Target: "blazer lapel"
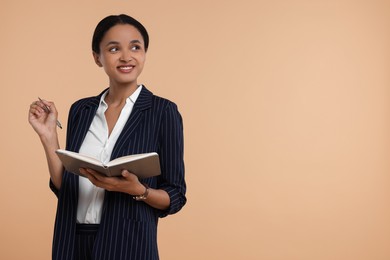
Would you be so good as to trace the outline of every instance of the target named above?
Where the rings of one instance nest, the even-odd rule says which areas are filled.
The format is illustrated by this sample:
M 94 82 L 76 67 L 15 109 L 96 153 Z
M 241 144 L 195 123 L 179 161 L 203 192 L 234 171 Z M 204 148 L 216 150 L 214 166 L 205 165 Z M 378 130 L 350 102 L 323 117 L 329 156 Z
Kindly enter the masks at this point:
M 68 129 L 68 131 L 71 131 L 74 138 L 67 149 L 73 151 L 78 152 L 88 131 L 91 124 L 96 113 L 97 109 L 99 105 L 101 95 L 94 97 L 81 101 L 77 108 L 77 114 L 75 117 L 75 122 L 73 122 L 72 129 Z
M 142 120 L 144 110 L 148 109 L 152 106 L 153 93 L 148 90 L 145 86 L 143 86 L 131 113 L 114 147 L 111 157 L 111 159 L 115 158 L 120 156 L 121 144 L 127 143 L 128 140 L 132 135 L 137 128 L 139 124 Z M 95 97 L 87 99 L 81 103 L 77 109 L 78 114 L 74 123 L 73 129 L 70 130 L 74 136 L 77 136 L 77 138 L 73 138 L 73 142 L 69 144 L 68 150 L 74 151 L 78 152 L 87 133 L 98 108 L 101 96 L 106 90 L 104 90 L 101 94 Z
M 144 85 L 135 103 L 132 111 L 115 145 L 112 153 L 111 158 L 112 159 L 116 158 L 121 155 L 120 152 L 122 149 L 122 144 L 128 143 L 128 139 L 131 138 L 135 130 L 136 130 L 143 118 L 143 114 L 144 110 L 149 109 L 152 104 L 153 93 L 148 90 Z
M 71 119 L 73 121 L 71 129 L 68 121 L 68 130 L 67 150 L 78 152 L 86 135 L 98 108 L 101 94 L 98 96 L 82 100 L 77 103 L 75 103 L 74 114 Z M 79 176 L 69 173 L 64 176 L 69 182 L 75 183 L 71 186 L 77 188 L 72 189 L 73 195 L 70 203 L 73 205 L 77 205 L 78 192 L 79 182 Z M 72 216 L 76 216 L 76 212 L 77 208 L 72 207 Z

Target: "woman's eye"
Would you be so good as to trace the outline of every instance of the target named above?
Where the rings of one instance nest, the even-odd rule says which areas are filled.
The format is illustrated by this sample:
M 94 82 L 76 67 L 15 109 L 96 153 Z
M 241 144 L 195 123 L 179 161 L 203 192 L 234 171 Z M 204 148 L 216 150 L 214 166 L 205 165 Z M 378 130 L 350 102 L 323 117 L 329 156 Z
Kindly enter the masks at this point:
M 133 47 L 132 45 L 131 50 L 133 50 L 133 51 L 141 49 L 140 46 L 136 45 L 134 46 Z
M 110 52 L 114 52 L 118 51 L 118 48 L 116 47 L 111 48 L 109 50 Z

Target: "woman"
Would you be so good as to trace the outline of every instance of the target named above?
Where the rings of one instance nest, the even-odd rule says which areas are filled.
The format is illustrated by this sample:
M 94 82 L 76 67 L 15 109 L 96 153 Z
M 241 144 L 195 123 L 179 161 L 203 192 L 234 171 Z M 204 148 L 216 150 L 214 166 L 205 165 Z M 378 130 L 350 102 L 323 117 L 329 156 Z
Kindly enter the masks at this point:
M 157 219 L 177 212 L 186 204 L 183 153 L 183 135 L 182 120 L 175 104 L 163 98 L 154 95 L 144 86 L 138 84 L 137 79 L 142 72 L 149 43 L 148 33 L 142 24 L 133 18 L 123 14 L 116 16 L 109 16 L 100 21 L 95 30 L 92 42 L 93 57 L 96 64 L 104 69 L 109 79 L 109 87 L 98 96 L 81 99 L 71 106 L 68 120 L 66 149 L 95 157 L 105 162 L 125 155 L 150 152 L 156 152 L 160 155 L 161 176 L 140 180 L 131 172 L 123 171 L 121 177 L 106 177 L 90 169 L 80 169 L 88 178 L 79 177 L 65 170 L 55 151 L 60 148 L 56 129 L 57 111 L 54 103 L 45 100 L 32 102 L 29 112 L 29 122 L 37 133 L 45 150 L 50 176 L 50 187 L 58 198 L 58 202 L 53 242 L 52 259 L 158 259 L 157 238 Z

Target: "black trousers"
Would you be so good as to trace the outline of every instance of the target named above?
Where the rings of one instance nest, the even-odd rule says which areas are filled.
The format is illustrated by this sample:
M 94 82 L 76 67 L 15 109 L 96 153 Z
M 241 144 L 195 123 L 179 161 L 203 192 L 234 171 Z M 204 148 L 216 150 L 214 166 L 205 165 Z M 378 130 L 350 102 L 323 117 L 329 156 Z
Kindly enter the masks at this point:
M 99 224 L 77 224 L 76 227 L 76 232 L 75 251 L 75 255 L 74 259 L 77 260 L 92 260 L 92 252 L 96 236 L 99 226 Z

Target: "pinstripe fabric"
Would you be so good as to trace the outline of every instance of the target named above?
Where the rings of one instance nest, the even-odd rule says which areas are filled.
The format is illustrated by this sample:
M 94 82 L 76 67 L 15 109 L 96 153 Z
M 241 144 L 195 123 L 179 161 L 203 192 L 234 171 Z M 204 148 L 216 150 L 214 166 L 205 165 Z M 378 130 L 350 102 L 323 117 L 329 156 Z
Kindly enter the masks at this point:
M 99 225 L 97 224 L 77 224 L 76 226 L 75 253 L 75 255 L 74 260 L 91 260 L 92 258 L 91 252 L 92 252 L 96 235 Z
M 158 218 L 173 214 L 180 210 L 186 202 L 186 186 L 184 178 L 183 145 L 183 134 L 182 119 L 175 104 L 165 99 L 153 95 L 150 91 L 143 87 L 130 116 L 113 150 L 111 159 L 130 154 L 150 152 L 156 151 L 160 156 L 162 174 L 160 176 L 141 180 L 151 187 L 166 190 L 170 197 L 171 204 L 168 210 L 162 211 L 152 208 L 145 203 L 133 200 L 132 196 L 122 193 L 106 191 L 102 217 L 93 252 L 93 260 L 118 260 L 122 259 L 147 260 L 159 259 L 157 244 L 157 228 Z M 60 190 L 56 190 L 50 181 L 50 186 L 58 198 L 58 202 L 53 241 L 53 251 L 52 258 L 58 260 L 73 259 L 74 253 L 74 248 L 78 191 L 78 177 L 65 171 L 63 177 L 62 185 Z M 80 100 L 72 105 L 69 114 L 66 149 L 73 151 L 78 151 L 88 130 L 99 104 L 100 96 Z

